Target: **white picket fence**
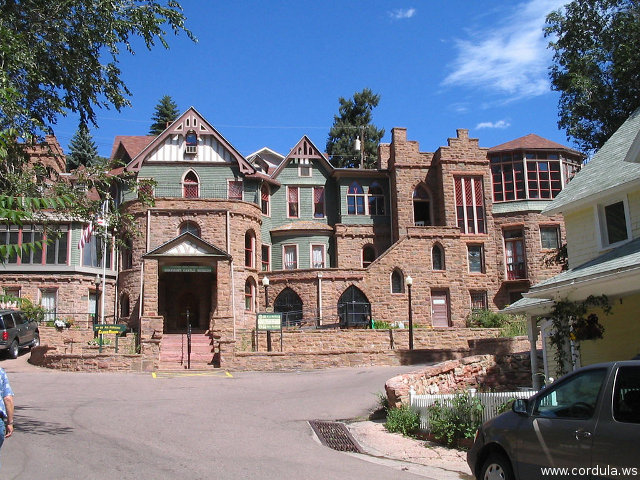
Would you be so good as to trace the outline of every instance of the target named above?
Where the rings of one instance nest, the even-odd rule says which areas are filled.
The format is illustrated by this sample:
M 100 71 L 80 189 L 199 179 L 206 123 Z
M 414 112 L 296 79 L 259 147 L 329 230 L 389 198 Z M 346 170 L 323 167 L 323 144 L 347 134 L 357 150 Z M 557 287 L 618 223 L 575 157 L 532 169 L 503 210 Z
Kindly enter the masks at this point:
M 533 390 L 526 390 L 507 392 L 502 392 L 480 393 L 473 389 L 468 389 L 471 396 L 478 397 L 484 407 L 483 414 L 483 422 L 492 418 L 499 414 L 498 410 L 503 404 L 511 399 L 518 398 L 526 399 L 533 395 L 537 391 Z M 438 402 L 441 406 L 447 406 L 451 407 L 456 394 L 447 394 L 417 395 L 412 387 L 410 390 L 410 406 L 420 413 L 420 430 L 429 431 L 429 416 L 428 407 Z

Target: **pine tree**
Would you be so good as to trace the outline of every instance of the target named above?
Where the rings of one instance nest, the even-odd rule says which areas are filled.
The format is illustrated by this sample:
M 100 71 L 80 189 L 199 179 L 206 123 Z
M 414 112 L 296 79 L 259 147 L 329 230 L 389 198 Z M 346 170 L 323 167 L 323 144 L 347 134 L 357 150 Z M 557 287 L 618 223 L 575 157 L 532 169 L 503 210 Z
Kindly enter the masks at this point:
M 377 147 L 385 132 L 384 129 L 379 129 L 371 123 L 371 110 L 378 105 L 380 98 L 379 94 L 374 94 L 371 89 L 366 88 L 361 92 L 356 92 L 352 99 L 346 100 L 342 96 L 339 100 L 339 115 L 334 115 L 334 123 L 330 131 L 326 145 L 326 150 L 330 157 L 331 163 L 336 167 L 352 167 L 375 168 L 377 161 Z M 355 148 L 357 138 L 361 140 L 361 147 L 364 151 L 364 165 L 360 165 L 362 153 Z
M 80 165 L 87 166 L 93 165 L 98 157 L 97 152 L 97 147 L 89 131 L 88 127 L 84 124 L 80 124 L 78 129 L 72 138 L 69 145 L 70 153 L 67 157 L 67 171 L 76 170 Z
M 169 95 L 164 95 L 156 106 L 155 111 L 152 117 L 153 122 L 148 133 L 151 135 L 158 135 L 164 131 L 170 123 L 175 121 L 179 114 L 178 106 Z

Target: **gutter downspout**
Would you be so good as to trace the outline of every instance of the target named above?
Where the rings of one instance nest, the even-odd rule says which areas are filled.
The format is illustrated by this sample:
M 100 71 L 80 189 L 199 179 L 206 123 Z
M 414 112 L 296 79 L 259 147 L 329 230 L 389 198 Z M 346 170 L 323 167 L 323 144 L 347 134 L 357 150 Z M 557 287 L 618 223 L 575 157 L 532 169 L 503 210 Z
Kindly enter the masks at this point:
M 236 341 L 236 304 L 235 300 L 236 296 L 235 287 L 235 282 L 234 269 L 233 258 L 231 258 L 230 263 L 231 285 L 232 293 L 231 291 L 232 308 L 233 330 L 233 340 Z M 226 210 L 226 249 L 228 254 L 230 254 L 231 244 L 230 219 L 230 212 Z

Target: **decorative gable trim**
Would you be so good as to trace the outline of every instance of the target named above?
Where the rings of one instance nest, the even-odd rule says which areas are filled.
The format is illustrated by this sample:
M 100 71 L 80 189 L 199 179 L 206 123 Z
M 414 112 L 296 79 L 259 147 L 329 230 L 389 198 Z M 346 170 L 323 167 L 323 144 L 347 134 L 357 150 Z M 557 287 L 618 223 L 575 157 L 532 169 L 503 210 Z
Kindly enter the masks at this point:
M 189 232 L 185 232 L 177 237 L 163 244 L 142 256 L 144 258 L 167 257 L 222 257 L 226 259 L 232 259 L 228 253 L 212 244 L 205 241 Z
M 126 167 L 126 171 L 139 171 L 146 158 L 158 147 L 163 144 L 168 137 L 176 135 L 185 135 L 188 131 L 193 130 L 199 135 L 211 135 L 228 150 L 232 158 L 238 165 L 241 174 L 246 175 L 255 173 L 255 168 L 193 107 L 191 107 L 186 111 L 152 142 L 136 155 Z
M 272 177 L 276 178 L 290 161 L 295 161 L 302 164 L 309 164 L 311 160 L 318 160 L 330 174 L 334 169 L 327 159 L 306 135 L 301 138 L 301 139 L 291 150 L 289 153 L 274 172 Z

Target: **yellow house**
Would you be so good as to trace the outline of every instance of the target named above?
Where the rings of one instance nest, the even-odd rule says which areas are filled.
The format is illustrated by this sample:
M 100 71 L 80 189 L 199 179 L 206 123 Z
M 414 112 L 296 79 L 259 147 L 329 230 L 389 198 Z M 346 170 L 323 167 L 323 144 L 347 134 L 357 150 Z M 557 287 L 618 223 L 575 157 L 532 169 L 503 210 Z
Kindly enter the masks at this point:
M 525 313 L 530 319 L 529 328 L 533 351 L 539 327 L 543 337 L 544 370 L 546 376 L 555 376 L 554 356 L 548 340 L 552 323 L 544 318 L 558 300 L 582 301 L 590 295 L 606 295 L 612 308 L 609 315 L 596 311 L 605 331 L 602 339 L 568 343 L 573 360 L 573 368 L 600 362 L 631 359 L 640 353 L 640 109 L 634 112 L 572 180 L 542 212 L 549 215 L 561 213 L 565 219 L 569 269 L 533 286 L 524 298 L 504 309 L 507 313 Z M 537 355 L 532 355 L 532 371 L 537 372 Z M 539 386 L 540 378 L 534 374 L 534 388 Z

